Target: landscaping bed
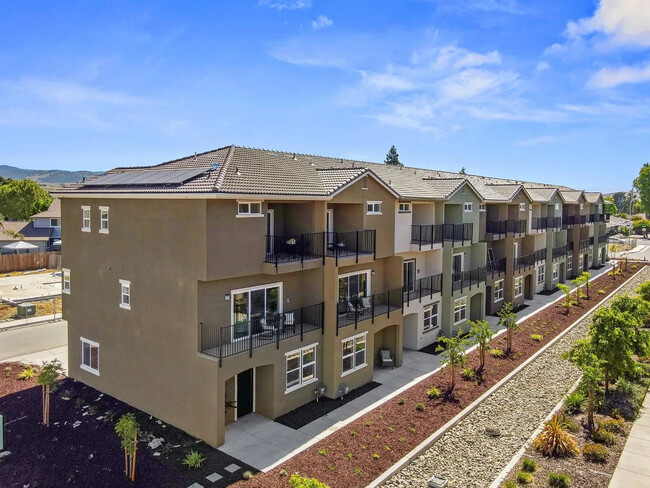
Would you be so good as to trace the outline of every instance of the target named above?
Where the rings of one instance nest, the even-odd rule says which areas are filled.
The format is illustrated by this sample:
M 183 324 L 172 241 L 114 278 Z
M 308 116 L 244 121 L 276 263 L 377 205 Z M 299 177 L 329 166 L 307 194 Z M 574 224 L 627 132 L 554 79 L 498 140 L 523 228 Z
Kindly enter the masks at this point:
M 630 266 L 614 279 L 607 275 L 599 277 L 590 284 L 590 298 L 573 307 L 568 317 L 559 302 L 544 309 L 520 324 L 522 329 L 514 334 L 512 355 L 497 359 L 487 354 L 483 380 L 465 381 L 458 375 L 456 388 L 453 397 L 443 395 L 449 383 L 449 373 L 445 370 L 440 371 L 329 436 L 270 472 L 254 476 L 246 485 L 253 487 L 288 487 L 288 477 L 282 474 L 299 473 L 304 476 L 314 477 L 332 487 L 365 486 L 404 456 L 514 369 L 602 300 L 638 270 Z M 490 347 L 506 351 L 506 340 L 504 334 L 491 341 Z M 468 354 L 468 366 L 476 369 L 479 361 L 477 351 Z M 426 392 L 433 386 L 437 387 L 443 394 L 441 398 L 429 399 Z M 531 339 L 532 333 L 543 336 L 538 341 Z M 420 402 L 424 407 L 422 411 L 415 409 Z
M 245 471 L 254 469 L 190 436 L 182 431 L 73 379 L 63 379 L 51 397 L 50 428 L 41 424 L 41 387 L 36 385 L 36 378 L 20 381 L 15 377 L 25 366 L 18 363 L 2 363 L 0 367 L 0 412 L 5 418 L 5 449 L 11 453 L 0 459 L 0 480 L 3 488 L 80 486 L 85 487 L 185 487 L 197 482 L 204 486 L 224 487 L 240 479 Z M 131 483 L 124 474 L 124 454 L 113 427 L 121 416 L 128 412 L 134 413 L 141 430 L 137 454 L 135 482 Z M 202 468 L 189 470 L 181 462 L 190 450 L 199 451 L 206 459 Z M 218 473 L 223 478 L 214 484 L 204 478 L 213 473 Z M 232 463 L 241 467 L 233 474 L 224 469 Z
M 34 316 L 39 316 L 48 315 L 56 313 L 58 314 L 62 313 L 62 301 L 60 297 L 57 298 L 33 301 L 36 309 L 36 312 Z M 16 314 L 18 309 L 14 306 L 4 303 L 0 303 L 0 320 L 13 320 L 19 318 Z

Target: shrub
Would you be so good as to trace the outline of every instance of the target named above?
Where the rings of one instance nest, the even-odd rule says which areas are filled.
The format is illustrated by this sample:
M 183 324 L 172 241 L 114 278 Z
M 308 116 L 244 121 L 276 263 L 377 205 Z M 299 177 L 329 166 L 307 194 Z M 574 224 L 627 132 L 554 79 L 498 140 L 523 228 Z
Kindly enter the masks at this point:
M 380 455 L 378 453 L 374 453 L 373 455 L 373 459 L 377 460 L 380 459 Z
M 537 465 L 534 460 L 533 460 L 529 458 L 523 458 L 522 461 L 522 471 L 528 472 L 531 473 L 535 472 L 537 469 Z
M 435 387 L 433 387 L 426 391 L 429 398 L 434 399 L 435 399 L 441 396 L 439 395 L 441 394 L 439 389 Z
M 616 390 L 620 393 L 627 395 L 633 395 L 635 390 L 633 383 L 621 377 L 616 382 Z
M 416 404 L 416 410 L 423 412 L 425 410 L 425 406 L 422 402 Z
M 320 455 L 325 456 L 326 456 L 327 452 L 326 449 L 321 449 L 318 451 Z
M 545 423 L 542 433 L 533 441 L 533 447 L 545 455 L 559 457 L 575 456 L 580 453 L 578 447 L 572 435 L 566 432 L 560 418 L 557 415 Z
M 405 442 L 406 439 L 403 437 L 401 437 L 397 440 L 399 440 L 399 442 Z
M 354 456 L 353 453 L 348 453 L 347 456 L 349 459 L 353 459 Z
M 588 461 L 601 463 L 605 463 L 609 456 L 609 452 L 606 447 L 600 444 L 589 443 L 591 444 L 586 444 L 583 448 L 583 454 L 584 458 Z
M 517 488 L 517 483 L 511 480 L 506 480 L 503 486 L 503 488 Z
M 566 474 L 554 473 L 549 473 L 548 479 L 549 485 L 554 488 L 569 488 L 570 485 L 568 476 Z
M 197 469 L 201 468 L 206 459 L 203 455 L 196 451 L 192 450 L 186 456 L 182 462 L 182 464 L 186 465 L 189 469 Z
M 17 378 L 17 379 L 22 380 L 27 380 L 31 379 L 35 377 L 37 373 L 37 369 L 36 368 L 32 366 L 28 366 L 18 373 Z
M 502 350 L 495 348 L 494 349 L 490 349 L 489 354 L 494 358 L 500 358 L 504 357 L 504 353 Z
M 253 477 L 253 473 L 250 471 L 245 471 L 242 476 L 242 477 L 244 480 L 248 480 L 252 478 Z
M 350 431 L 350 435 L 351 437 L 355 437 L 356 435 L 356 431 Z
M 403 405 L 407 402 L 406 401 L 404 397 L 400 397 L 398 400 L 398 405 Z
M 288 474 L 286 470 L 284 469 L 280 469 L 279 471 L 279 475 L 282 477 L 286 477 Z
M 564 429 L 569 431 L 575 433 L 579 432 L 580 428 L 577 424 L 576 424 L 568 417 L 564 415 L 563 415 L 558 416 L 558 417 L 561 424 Z
M 533 341 L 540 342 L 543 338 L 543 336 L 539 334 L 531 334 L 530 337 Z
M 517 473 L 516 479 L 519 484 L 531 484 L 534 480 L 533 476 L 529 473 L 524 471 L 521 471 Z
M 601 289 L 599 289 L 598 292 L 600 295 L 604 295 L 606 293 L 605 290 Z
M 293 488 L 329 488 L 328 486 L 318 480 L 314 478 L 310 478 L 302 477 L 297 474 L 292 474 L 289 481 L 289 485 Z
M 568 414 L 572 415 L 577 414 L 581 412 L 586 401 L 585 395 L 578 391 L 574 391 L 566 397 L 564 402 L 565 410 Z
M 599 430 L 603 430 L 615 434 L 624 434 L 624 421 L 621 419 L 612 419 L 610 420 L 606 420 L 599 423 L 598 426 Z
M 605 430 L 599 429 L 593 433 L 591 437 L 594 442 L 606 445 L 611 446 L 616 444 L 616 438 L 614 434 Z

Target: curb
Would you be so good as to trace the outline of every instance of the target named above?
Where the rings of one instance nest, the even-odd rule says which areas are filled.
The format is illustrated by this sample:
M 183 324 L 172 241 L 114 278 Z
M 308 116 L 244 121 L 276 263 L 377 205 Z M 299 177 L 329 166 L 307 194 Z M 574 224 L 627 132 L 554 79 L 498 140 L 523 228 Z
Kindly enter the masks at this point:
M 586 316 L 590 314 L 622 289 L 627 283 L 638 275 L 646 267 L 642 267 L 627 280 L 620 285 L 599 303 L 595 305 L 582 316 L 520 365 L 473 402 L 467 407 L 412 450 L 397 463 L 392 466 L 367 486 L 367 488 L 373 488 L 378 487 L 410 463 L 418 456 L 428 449 L 451 428 L 453 427 L 475 410 L 478 406 L 523 369 L 556 343 L 582 321 Z M 542 311 L 543 307 L 537 311 Z
M 0 333 L 9 331 L 14 330 L 22 329 L 27 327 L 43 325 L 47 324 L 51 324 L 60 322 L 65 320 L 61 317 L 54 319 L 45 319 L 43 320 L 14 325 L 5 325 L 0 326 Z M 9 322 L 4 323 L 9 324 Z

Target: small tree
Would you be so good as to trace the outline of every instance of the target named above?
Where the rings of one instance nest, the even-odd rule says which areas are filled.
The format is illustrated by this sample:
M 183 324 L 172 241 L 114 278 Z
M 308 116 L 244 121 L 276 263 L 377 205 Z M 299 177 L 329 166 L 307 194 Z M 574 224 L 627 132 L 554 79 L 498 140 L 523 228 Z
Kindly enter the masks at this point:
M 123 415 L 115 425 L 115 431 L 119 437 L 121 445 L 124 450 L 125 470 L 126 475 L 133 483 L 135 476 L 135 472 L 137 448 L 137 444 L 139 432 L 139 425 L 133 413 L 128 413 Z
M 508 354 L 512 352 L 512 336 L 515 331 L 521 329 L 517 322 L 517 317 L 513 310 L 513 306 L 511 302 L 506 302 L 501 309 L 497 314 L 499 318 L 498 324 L 506 328 L 507 347 L 506 351 Z
M 562 305 L 565 309 L 568 316 L 570 314 L 570 310 L 574 303 L 571 292 L 571 288 L 567 285 L 558 282 L 557 287 L 564 295 L 563 302 L 562 300 Z
M 469 333 L 477 347 L 479 352 L 480 364 L 479 368 L 482 372 L 485 364 L 485 353 L 488 349 L 488 344 L 492 339 L 493 335 L 493 331 L 490 325 L 487 321 L 483 320 L 471 321 L 468 322 L 471 328 L 470 333 Z
M 595 393 L 601 382 L 603 377 L 603 368 L 601 363 L 594 351 L 593 345 L 589 339 L 583 339 L 576 342 L 573 348 L 569 351 L 565 352 L 562 356 L 580 369 L 582 373 L 582 383 L 586 386 L 588 393 L 587 420 L 590 430 L 594 429 L 594 401 Z
M 49 362 L 44 361 L 40 372 L 37 378 L 37 384 L 42 385 L 42 418 L 43 424 L 47 427 L 49 427 L 50 409 L 50 393 L 56 390 L 58 383 L 58 379 L 64 371 L 61 363 L 57 358 Z
M 403 166 L 403 165 L 399 160 L 399 156 L 396 150 L 396 149 L 395 145 L 392 145 L 386 156 L 384 163 L 388 165 L 399 166 Z
M 576 304 L 579 305 L 580 303 L 580 298 L 584 297 L 584 296 L 581 291 L 581 288 L 583 284 L 584 280 L 581 274 L 574 279 L 570 281 L 576 288 Z
M 441 357 L 445 365 L 450 367 L 450 386 L 452 391 L 455 386 L 457 367 L 464 367 L 466 363 L 466 354 L 465 347 L 469 346 L 471 342 L 462 336 L 462 332 L 459 330 L 457 335 L 450 338 L 440 336 L 439 341 L 443 343 L 446 347 L 438 346 L 437 351 L 442 351 Z
M 586 291 L 586 298 L 590 300 L 589 289 L 589 280 L 591 279 L 591 275 L 588 271 L 584 271 L 580 276 L 585 287 Z

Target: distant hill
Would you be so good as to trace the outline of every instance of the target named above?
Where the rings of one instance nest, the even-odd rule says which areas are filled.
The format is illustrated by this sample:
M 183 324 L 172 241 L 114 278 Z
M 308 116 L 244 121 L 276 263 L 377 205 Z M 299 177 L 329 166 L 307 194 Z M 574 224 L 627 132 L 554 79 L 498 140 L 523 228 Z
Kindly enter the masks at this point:
M 80 181 L 85 177 L 100 174 L 100 172 L 82 171 L 71 171 L 54 169 L 48 170 L 36 170 L 26 169 L 5 165 L 0 165 L 0 176 L 7 178 L 18 179 L 23 179 L 28 178 L 45 185 L 59 185 L 73 183 Z

